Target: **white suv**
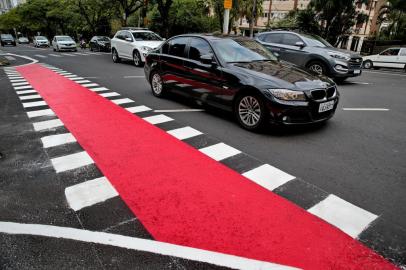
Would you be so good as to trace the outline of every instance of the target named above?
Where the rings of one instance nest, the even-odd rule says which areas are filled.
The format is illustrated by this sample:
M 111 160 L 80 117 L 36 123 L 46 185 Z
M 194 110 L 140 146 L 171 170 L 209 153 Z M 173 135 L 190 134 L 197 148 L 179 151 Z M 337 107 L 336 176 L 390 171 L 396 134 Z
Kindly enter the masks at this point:
M 150 51 L 160 46 L 164 40 L 160 36 L 153 32 L 145 29 L 130 29 L 126 30 L 121 30 L 116 33 L 113 39 L 111 39 L 112 58 L 115 63 L 120 62 L 120 58 L 132 60 L 136 66 L 142 66 L 145 61 L 145 57 L 148 53 Z

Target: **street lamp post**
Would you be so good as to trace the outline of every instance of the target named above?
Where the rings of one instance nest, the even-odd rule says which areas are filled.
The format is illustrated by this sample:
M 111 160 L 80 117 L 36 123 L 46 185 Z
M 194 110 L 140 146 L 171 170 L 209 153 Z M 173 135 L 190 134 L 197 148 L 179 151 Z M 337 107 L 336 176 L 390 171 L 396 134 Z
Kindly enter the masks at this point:
M 224 15 L 223 30 L 223 34 L 226 35 L 227 35 L 229 31 L 229 27 L 230 11 L 232 7 L 232 0 L 224 0 Z

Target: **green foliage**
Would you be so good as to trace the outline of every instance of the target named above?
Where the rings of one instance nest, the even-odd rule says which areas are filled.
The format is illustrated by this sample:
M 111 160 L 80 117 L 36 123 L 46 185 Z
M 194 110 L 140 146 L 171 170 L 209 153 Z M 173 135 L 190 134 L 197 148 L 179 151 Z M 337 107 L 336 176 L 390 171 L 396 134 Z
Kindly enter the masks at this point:
M 379 35 L 381 39 L 385 39 L 390 40 L 390 39 L 399 40 L 406 42 L 406 0 L 389 0 L 388 3 L 380 8 L 378 18 L 378 22 L 381 23 L 385 22 L 388 23 L 388 27 L 383 29 Z

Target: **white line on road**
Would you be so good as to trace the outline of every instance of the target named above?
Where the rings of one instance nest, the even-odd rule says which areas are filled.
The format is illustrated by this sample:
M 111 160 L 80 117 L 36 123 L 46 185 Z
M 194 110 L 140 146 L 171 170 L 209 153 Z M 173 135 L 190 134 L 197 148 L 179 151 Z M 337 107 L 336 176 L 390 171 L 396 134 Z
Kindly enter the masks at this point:
M 147 117 L 144 117 L 143 119 L 151 124 L 155 125 L 158 124 L 167 122 L 175 120 L 165 115 L 161 114 L 160 115 L 156 115 Z
M 48 58 L 46 56 L 37 54 L 35 55 L 34 56 L 42 58 Z
M 79 81 L 85 79 L 82 77 L 73 77 L 71 78 L 67 78 L 73 81 Z
M 206 110 L 202 109 L 169 109 L 167 110 L 154 110 L 154 112 L 163 113 L 168 113 L 185 112 L 201 112 Z
M 35 101 L 37 102 L 32 102 L 22 103 L 23 107 L 25 108 L 36 107 L 41 106 L 45 106 L 47 105 L 45 101 Z
M 125 76 L 122 78 L 145 78 L 145 76 Z
M 20 82 L 12 83 L 12 86 L 17 86 L 28 85 L 30 84 L 26 81 L 24 82 Z
M 343 108 L 344 111 L 388 111 L 391 109 L 383 108 Z
M 202 134 L 203 133 L 199 131 L 188 126 L 189 127 L 185 127 L 172 130 L 168 131 L 169 134 L 180 140 L 182 140 L 194 137 Z
M 404 77 L 406 76 L 405 74 L 395 73 L 384 72 L 372 71 L 363 71 L 367 73 L 372 73 L 386 75 L 396 76 L 400 76 Z
M 134 101 L 128 98 L 122 98 L 124 99 L 120 99 L 112 100 L 112 102 L 118 105 L 123 104 L 130 103 L 134 102 Z M 92 90 L 91 88 L 90 90 Z
M 100 85 L 96 83 L 88 83 L 86 84 L 80 84 L 84 87 L 96 87 Z
M 111 97 L 120 96 L 120 94 L 116 92 L 107 92 L 109 93 L 104 93 L 100 94 L 100 96 L 104 97 L 108 98 L 106 97 Z
M 354 238 L 358 236 L 369 224 L 377 218 L 377 216 L 344 200 L 334 195 L 330 194 L 328 197 L 311 208 L 308 211 L 340 229 L 349 235 Z
M 28 82 L 24 79 L 11 79 L 10 81 L 11 83 L 22 82 Z
M 27 112 L 28 117 L 31 118 L 43 116 L 50 116 L 55 115 L 53 111 L 50 109 L 45 109 L 43 110 L 39 110 L 35 111 Z
M 152 109 L 146 106 L 142 105 L 140 106 L 138 106 L 126 108 L 126 110 L 132 113 L 138 113 L 152 110 Z
M 5 56 L 6 59 L 12 61 L 16 60 L 17 59 L 11 56 Z
M 33 87 L 29 85 L 25 86 L 15 86 L 14 88 L 15 90 L 30 89 Z
M 8 75 L 8 77 L 10 80 L 15 79 L 25 79 L 20 75 Z
M 89 88 L 89 90 L 96 92 L 105 91 L 109 91 L 109 89 L 105 87 L 97 87 L 93 88 Z
M 51 160 L 52 163 L 57 173 L 66 171 L 74 169 L 88 165 L 93 164 L 94 162 L 88 154 L 84 151 L 81 152 L 64 156 L 52 159 Z
M 41 138 L 42 143 L 44 148 L 48 148 L 65 144 L 69 143 L 76 142 L 76 140 L 74 136 L 70 133 L 63 133 L 65 134 L 61 134 L 46 136 Z
M 268 164 L 264 164 L 256 168 L 242 174 L 242 175 L 261 186 L 271 191 L 284 184 L 296 178 L 295 177 L 280 170 Z
M 62 57 L 62 56 L 54 54 L 49 54 L 50 56 L 57 57 Z
M 368 85 L 371 83 L 363 82 L 359 82 L 349 81 L 350 84 L 357 84 L 364 85 Z
M 37 93 L 36 90 L 23 90 L 21 91 L 17 91 L 15 92 L 19 95 L 33 93 Z
M 103 202 L 111 198 L 118 196 L 118 193 L 110 183 L 107 178 L 103 177 L 91 180 L 72 186 L 65 188 L 65 195 L 69 205 L 75 212 L 83 208 L 99 203 Z
M 91 81 L 87 80 L 80 80 L 78 81 L 75 82 L 81 84 L 86 83 L 91 83 Z
M 82 242 L 99 244 L 152 253 L 167 256 L 171 256 L 194 261 L 202 262 L 234 269 L 247 270 L 293 270 L 298 268 L 262 261 L 210 251 L 184 246 L 151 240 L 120 235 L 102 232 L 96 232 L 80 229 L 47 225 L 33 224 L 23 224 L 11 222 L 0 222 L 0 232 L 3 233 L 17 235 L 31 235 L 56 238 L 68 239 Z
M 219 143 L 214 145 L 199 149 L 199 151 L 200 151 L 215 160 L 218 161 L 225 159 L 238 154 L 242 152 L 224 143 Z
M 37 94 L 38 95 L 33 95 L 19 96 L 20 100 L 24 100 L 35 99 L 41 98 L 41 96 Z
M 63 123 L 58 119 L 54 119 L 52 120 L 37 122 L 33 123 L 34 128 L 37 132 L 38 131 L 55 128 L 58 127 L 63 126 Z

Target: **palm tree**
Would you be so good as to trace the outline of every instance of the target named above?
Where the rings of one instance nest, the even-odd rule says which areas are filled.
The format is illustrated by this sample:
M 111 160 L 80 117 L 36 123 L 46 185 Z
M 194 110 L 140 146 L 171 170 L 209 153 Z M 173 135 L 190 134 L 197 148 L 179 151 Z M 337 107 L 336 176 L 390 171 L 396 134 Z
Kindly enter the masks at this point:
M 406 35 L 406 0 L 388 0 L 387 4 L 384 5 L 380 8 L 378 18 L 378 23 L 381 24 L 384 22 L 389 22 L 388 31 L 388 38 L 394 38 L 398 36 Z
M 249 24 L 249 29 L 253 29 L 254 24 L 263 11 L 263 0 L 256 0 L 256 8 L 254 11 L 254 0 L 239 0 L 239 14 L 240 18 L 244 18 L 245 17 Z

